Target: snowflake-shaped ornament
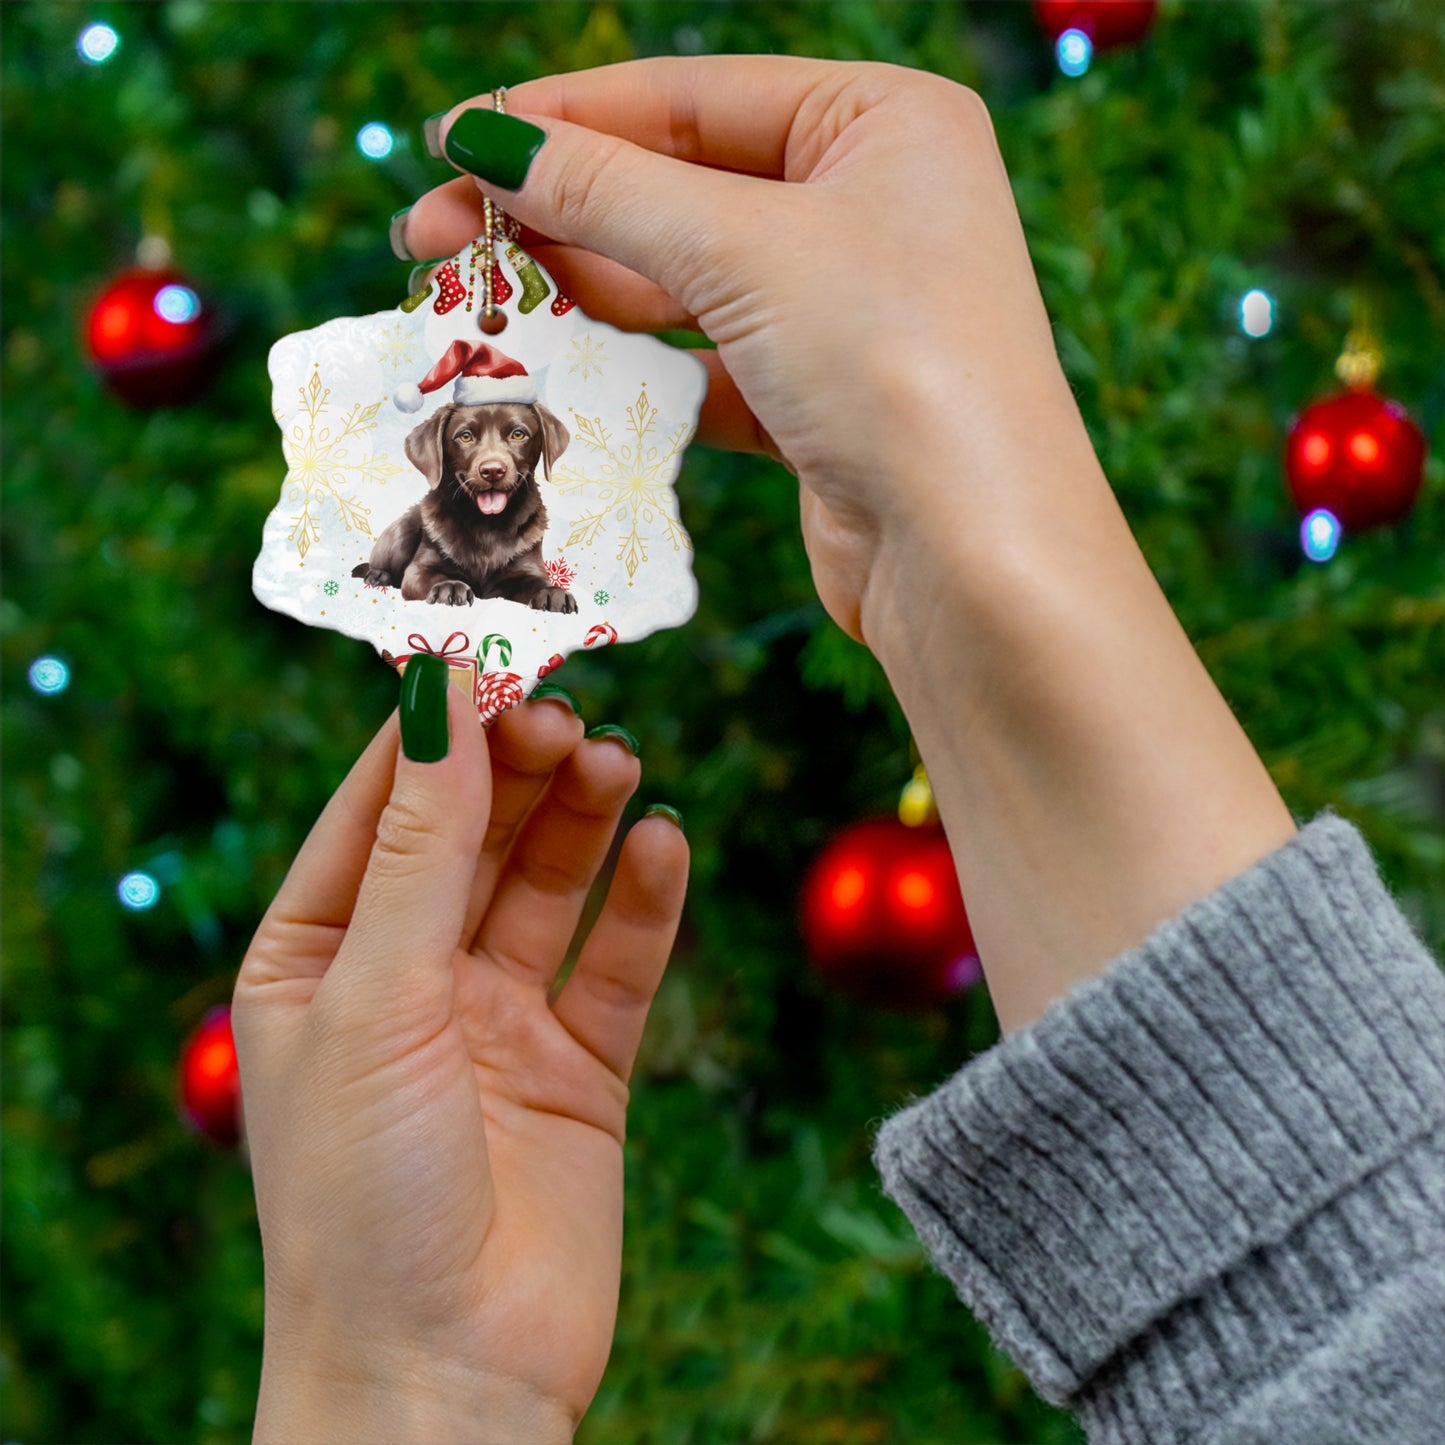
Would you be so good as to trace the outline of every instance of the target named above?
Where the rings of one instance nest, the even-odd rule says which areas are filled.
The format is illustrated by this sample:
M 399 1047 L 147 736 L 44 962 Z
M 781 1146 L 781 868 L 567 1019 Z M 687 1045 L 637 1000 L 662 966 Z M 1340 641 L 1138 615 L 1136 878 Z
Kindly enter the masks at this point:
M 292 617 L 366 640 L 391 661 L 424 650 L 444 656 L 458 685 L 475 676 L 478 714 L 489 720 L 530 693 L 538 679 L 576 649 L 638 639 L 688 620 L 697 605 L 690 544 L 673 487 L 707 387 L 700 361 L 649 336 L 622 332 L 586 316 L 521 246 L 500 240 L 494 249 L 493 294 L 507 324 L 500 333 L 482 334 L 477 323 L 485 290 L 485 247 L 470 243 L 436 270 L 421 301 L 284 336 L 270 351 L 270 374 L 286 469 L 252 575 L 257 598 Z M 511 655 L 504 677 L 481 653 L 459 662 L 457 637 L 506 639 Z

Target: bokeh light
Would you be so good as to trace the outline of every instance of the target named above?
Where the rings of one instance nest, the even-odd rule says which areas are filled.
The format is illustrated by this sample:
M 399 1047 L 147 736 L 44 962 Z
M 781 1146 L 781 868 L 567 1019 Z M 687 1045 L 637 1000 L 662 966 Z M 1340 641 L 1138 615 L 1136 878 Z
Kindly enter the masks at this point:
M 104 23 L 95 23 L 86 27 L 81 33 L 77 41 L 77 50 L 82 59 L 91 64 L 100 65 L 110 59 L 115 53 L 119 44 L 119 36 L 112 27 Z
M 157 291 L 153 304 L 156 314 L 166 321 L 177 324 L 183 324 L 194 319 L 201 312 L 201 302 L 195 291 L 185 285 L 169 284 Z
M 1087 72 L 1092 61 L 1093 46 L 1089 36 L 1082 30 L 1071 28 L 1061 33 L 1056 43 L 1056 57 L 1060 69 L 1066 76 L 1077 77 Z
M 70 680 L 70 669 L 61 659 L 51 656 L 43 656 L 32 663 L 28 672 L 28 679 L 31 686 L 35 691 L 44 695 L 54 695 L 62 692 L 68 687 Z
M 1245 334 L 1257 338 L 1267 335 L 1272 329 L 1274 317 L 1274 303 L 1269 294 L 1259 289 L 1251 289 L 1242 299 L 1240 305 L 1240 325 Z
M 362 154 L 373 160 L 379 160 L 389 156 L 394 147 L 394 137 L 390 128 L 379 122 L 371 122 L 362 127 L 356 138 L 356 143 Z
M 159 900 L 161 889 L 156 879 L 146 872 L 134 871 L 121 878 L 117 891 L 120 902 L 128 909 L 135 911 L 142 911 L 150 908 Z
M 1301 525 L 1301 545 L 1306 557 L 1315 562 L 1323 562 L 1332 558 L 1338 548 L 1342 529 L 1338 520 L 1328 509 L 1318 508 L 1306 515 Z

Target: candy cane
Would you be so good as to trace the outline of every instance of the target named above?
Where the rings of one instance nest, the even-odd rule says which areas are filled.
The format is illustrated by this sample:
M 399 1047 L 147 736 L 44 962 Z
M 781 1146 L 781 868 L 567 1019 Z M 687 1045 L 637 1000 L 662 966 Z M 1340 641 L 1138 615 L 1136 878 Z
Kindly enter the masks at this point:
M 476 654 L 480 673 L 485 671 L 486 661 L 493 644 L 497 644 L 499 663 L 502 668 L 510 665 L 513 647 L 507 638 L 499 634 L 489 634 L 483 638 Z
M 616 643 L 618 639 L 617 629 L 608 623 L 604 622 L 593 626 L 586 635 L 583 646 L 590 647 L 599 642 L 604 645 Z
M 517 674 L 506 672 L 494 672 L 478 678 L 475 701 L 482 724 L 488 727 L 505 711 L 521 703 L 524 699 L 522 680 Z

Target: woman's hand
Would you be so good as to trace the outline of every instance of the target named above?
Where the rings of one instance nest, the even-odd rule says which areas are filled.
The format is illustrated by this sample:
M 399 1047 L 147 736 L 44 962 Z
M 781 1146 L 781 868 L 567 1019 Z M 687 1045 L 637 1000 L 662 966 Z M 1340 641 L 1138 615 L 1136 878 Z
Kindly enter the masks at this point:
M 629 748 L 612 739 L 583 740 L 583 723 L 556 700 L 531 702 L 502 716 L 487 739 L 461 691 L 446 685 L 451 748 L 440 762 L 414 763 L 399 752 L 396 717 L 380 731 L 321 816 L 260 927 L 237 980 L 232 1013 L 265 1258 L 266 1342 L 256 1441 L 567 1440 L 596 1392 L 611 1348 L 619 1292 L 627 1080 L 677 926 L 686 885 L 687 843 L 665 818 L 646 818 L 629 832 L 603 909 L 555 1003 L 548 997 L 640 769 Z
M 1132 537 L 1091 444 L 1058 356 L 990 118 L 977 94 L 933 75 L 886 66 L 758 56 L 642 61 L 524 83 L 508 92 L 508 110 L 547 132 L 519 190 L 464 176 L 424 195 L 407 216 L 404 239 L 414 256 L 451 254 L 482 229 L 482 191 L 528 228 L 523 238 L 589 314 L 631 330 L 696 325 L 717 343 L 700 439 L 779 454 L 800 478 L 802 530 L 819 596 L 834 620 L 878 655 L 929 768 L 991 992 L 1005 1031 L 1026 1022 L 1165 920 L 1288 839 L 1294 824 L 1258 756 L 1196 656 Z M 442 116 L 439 134 L 450 140 L 480 95 Z M 485 145 L 467 165 L 487 169 Z
M 977 93 L 938 77 L 892 66 L 753 56 L 646 60 L 527 82 L 508 91 L 507 112 L 543 126 L 548 136 L 516 192 L 465 176 L 423 195 L 406 216 L 405 243 L 416 257 L 450 254 L 481 231 L 483 191 L 529 229 L 522 239 L 589 315 L 632 331 L 696 326 L 716 343 L 700 440 L 779 456 L 800 478 L 804 537 L 820 597 L 832 616 L 856 639 L 867 630 L 867 595 L 881 548 L 908 549 L 968 520 L 1000 546 L 998 518 L 1015 506 L 1039 469 L 1058 470 L 1070 455 L 1098 469 L 1061 367 L 987 109 Z M 492 104 L 480 95 L 449 111 L 439 125 L 443 144 L 465 109 Z

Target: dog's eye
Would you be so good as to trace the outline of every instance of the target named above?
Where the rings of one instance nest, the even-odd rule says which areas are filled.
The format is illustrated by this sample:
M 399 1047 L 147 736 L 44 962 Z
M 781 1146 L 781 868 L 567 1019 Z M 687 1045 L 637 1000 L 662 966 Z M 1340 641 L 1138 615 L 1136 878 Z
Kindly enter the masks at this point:
M 473 435 L 469 429 L 463 429 L 456 434 L 456 439 L 461 440 L 471 440 Z
M 510 435 L 510 439 L 526 439 L 528 434 L 524 428 L 519 426 L 514 428 Z

